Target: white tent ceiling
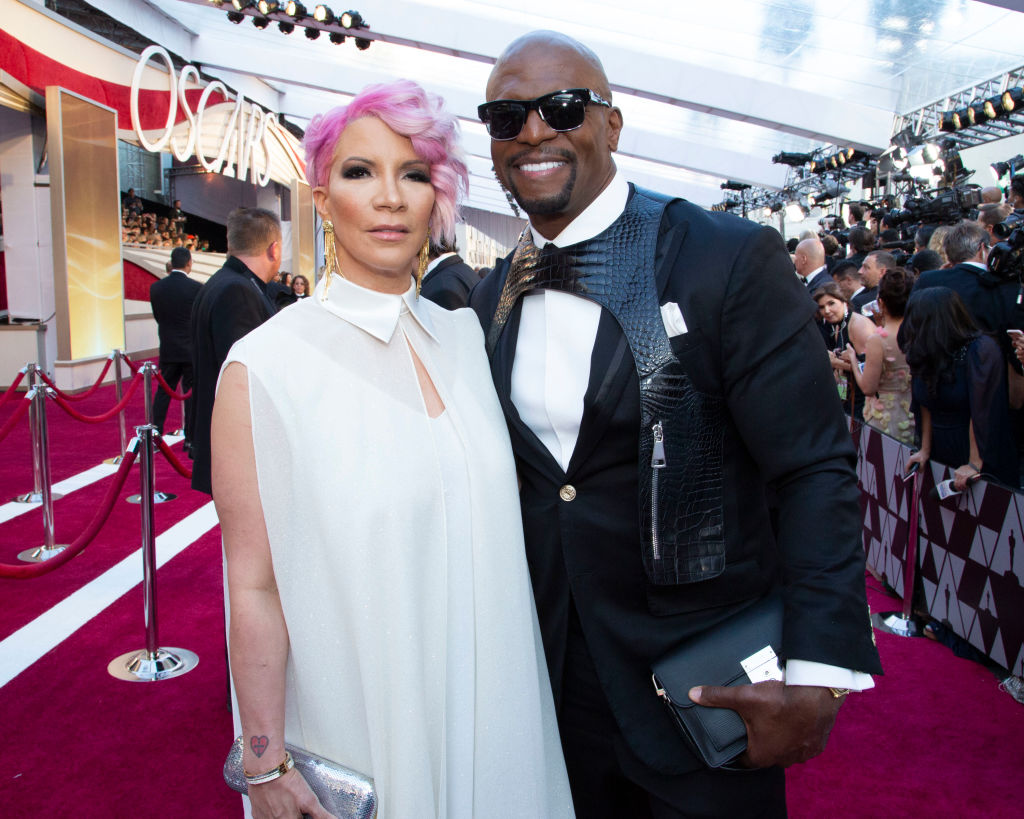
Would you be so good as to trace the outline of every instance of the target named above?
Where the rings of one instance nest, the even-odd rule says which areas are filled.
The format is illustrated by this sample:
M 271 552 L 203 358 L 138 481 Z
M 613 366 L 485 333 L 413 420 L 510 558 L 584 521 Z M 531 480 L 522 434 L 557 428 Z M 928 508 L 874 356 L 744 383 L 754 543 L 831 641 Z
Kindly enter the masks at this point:
M 626 123 L 618 157 L 619 167 L 634 181 L 708 205 L 723 198 L 719 185 L 728 178 L 771 188 L 784 184 L 785 168 L 770 161 L 778 151 L 808 152 L 827 143 L 877 151 L 887 146 L 894 116 L 1024 64 L 1024 18 L 1020 0 L 864 0 L 847 4 L 828 0 L 720 0 L 716 2 L 637 0 L 624 4 L 593 0 L 490 0 L 343 0 L 356 6 L 378 39 L 367 51 L 303 37 L 301 28 L 286 36 L 273 25 L 259 31 L 248 19 L 237 25 L 208 0 L 88 0 L 93 5 L 303 127 L 312 115 L 340 103 L 368 83 L 409 76 L 443 97 L 460 119 L 473 178 L 469 205 L 507 213 L 507 205 L 491 174 L 488 137 L 475 116 L 493 60 L 514 37 L 539 27 L 558 30 L 586 42 L 601 56 Z M 339 15 L 348 7 L 328 2 Z

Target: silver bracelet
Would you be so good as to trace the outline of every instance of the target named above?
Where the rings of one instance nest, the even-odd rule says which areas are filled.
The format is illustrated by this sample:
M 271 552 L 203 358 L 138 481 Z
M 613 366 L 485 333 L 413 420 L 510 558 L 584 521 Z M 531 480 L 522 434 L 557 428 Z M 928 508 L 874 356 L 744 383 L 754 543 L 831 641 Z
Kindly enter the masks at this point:
M 294 767 L 294 761 L 290 753 L 286 750 L 284 761 L 278 766 L 270 770 L 263 773 L 254 775 L 244 772 L 244 777 L 248 785 L 254 785 L 263 784 L 278 779 Z

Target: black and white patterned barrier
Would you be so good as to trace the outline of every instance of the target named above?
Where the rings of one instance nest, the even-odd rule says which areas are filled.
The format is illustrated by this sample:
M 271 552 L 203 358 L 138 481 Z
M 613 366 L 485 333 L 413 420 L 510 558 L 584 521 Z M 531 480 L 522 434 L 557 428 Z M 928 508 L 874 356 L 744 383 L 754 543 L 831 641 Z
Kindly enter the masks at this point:
M 951 477 L 953 469 L 931 462 L 923 472 L 918 527 L 917 572 L 925 610 L 998 664 L 1024 676 L 1024 494 L 979 480 L 966 492 L 940 502 L 930 494 L 936 483 Z M 858 468 L 863 516 L 863 535 L 868 565 L 894 588 L 903 591 L 911 507 L 913 502 L 913 481 L 902 480 L 909 448 L 874 428 L 858 425 L 853 434 L 858 450 Z

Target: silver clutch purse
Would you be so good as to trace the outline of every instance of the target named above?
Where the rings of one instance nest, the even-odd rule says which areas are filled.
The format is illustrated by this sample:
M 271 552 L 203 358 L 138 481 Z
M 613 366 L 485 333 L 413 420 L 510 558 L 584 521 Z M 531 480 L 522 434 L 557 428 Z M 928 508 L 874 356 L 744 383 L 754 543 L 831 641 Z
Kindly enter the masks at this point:
M 286 745 L 296 766 L 325 809 L 341 819 L 374 819 L 377 814 L 377 799 L 373 781 L 365 776 L 321 757 L 290 745 Z M 243 752 L 242 737 L 238 736 L 233 743 L 224 764 L 223 773 L 225 781 L 232 789 L 240 793 L 247 793 L 247 783 L 244 777 L 242 756 Z

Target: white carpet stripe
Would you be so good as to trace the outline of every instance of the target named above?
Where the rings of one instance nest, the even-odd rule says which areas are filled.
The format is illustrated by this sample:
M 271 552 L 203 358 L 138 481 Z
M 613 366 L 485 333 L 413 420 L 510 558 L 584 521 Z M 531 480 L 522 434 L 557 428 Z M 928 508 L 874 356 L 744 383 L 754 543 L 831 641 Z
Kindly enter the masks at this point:
M 0 688 L 6 684 L 142 581 L 142 560 L 140 548 L 103 574 L 0 642 Z M 213 502 L 209 502 L 170 528 L 156 539 L 157 563 L 159 568 L 194 542 L 218 523 Z M 104 668 L 111 659 L 125 652 L 144 647 L 143 614 L 140 607 L 138 638 L 129 645 L 109 646 L 109 657 L 94 658 Z
M 55 484 L 52 488 L 52 492 L 67 495 L 115 473 L 119 467 L 115 465 L 102 463 Z M 27 503 L 8 502 L 0 506 L 0 524 L 26 513 L 41 508 L 41 503 Z M 165 435 L 164 440 L 171 446 L 183 440 L 183 436 Z M 33 487 L 31 473 L 26 480 L 24 492 L 29 492 Z M 128 483 L 132 482 L 130 477 Z

